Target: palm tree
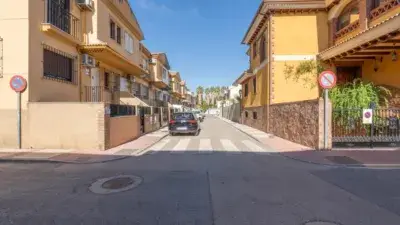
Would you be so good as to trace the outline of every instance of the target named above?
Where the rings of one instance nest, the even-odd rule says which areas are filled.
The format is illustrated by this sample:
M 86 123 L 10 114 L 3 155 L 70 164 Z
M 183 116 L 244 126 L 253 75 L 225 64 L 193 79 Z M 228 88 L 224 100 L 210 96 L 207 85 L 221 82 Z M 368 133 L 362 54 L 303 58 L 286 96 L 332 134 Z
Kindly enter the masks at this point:
M 201 86 L 198 86 L 196 89 L 197 94 L 203 94 L 204 90 L 205 89 Z

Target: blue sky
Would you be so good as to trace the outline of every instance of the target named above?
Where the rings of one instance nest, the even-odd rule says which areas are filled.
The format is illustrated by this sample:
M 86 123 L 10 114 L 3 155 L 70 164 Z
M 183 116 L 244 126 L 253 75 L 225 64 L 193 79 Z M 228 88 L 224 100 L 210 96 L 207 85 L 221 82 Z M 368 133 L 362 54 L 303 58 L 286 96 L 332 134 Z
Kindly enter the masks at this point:
M 189 87 L 193 92 L 198 85 L 206 86 L 219 85 L 231 85 L 236 78 L 248 67 L 248 58 L 245 53 L 246 45 L 241 45 L 241 41 L 258 7 L 260 0 L 129 0 L 145 36 L 145 45 L 153 52 L 166 52 L 173 70 L 179 71 L 183 79 L 187 81 Z

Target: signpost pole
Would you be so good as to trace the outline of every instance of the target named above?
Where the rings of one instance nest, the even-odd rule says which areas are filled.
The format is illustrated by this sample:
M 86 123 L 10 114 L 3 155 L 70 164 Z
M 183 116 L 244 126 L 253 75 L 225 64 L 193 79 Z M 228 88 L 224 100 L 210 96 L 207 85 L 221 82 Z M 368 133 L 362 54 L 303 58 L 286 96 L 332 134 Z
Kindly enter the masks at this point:
M 328 107 L 329 91 L 328 89 L 324 89 L 324 149 L 327 150 L 328 148 L 328 137 L 329 139 L 328 130 L 329 119 L 328 116 Z
M 320 85 L 324 90 L 324 141 L 324 150 L 328 150 L 329 148 L 329 140 L 328 142 L 329 137 L 329 133 L 328 129 L 329 123 L 329 102 L 329 89 L 333 88 L 336 84 L 336 80 L 337 80 L 335 73 L 331 71 L 324 71 L 319 75 L 318 80 Z
M 21 92 L 17 92 L 17 136 L 18 134 L 17 140 L 18 144 L 18 148 L 21 149 Z

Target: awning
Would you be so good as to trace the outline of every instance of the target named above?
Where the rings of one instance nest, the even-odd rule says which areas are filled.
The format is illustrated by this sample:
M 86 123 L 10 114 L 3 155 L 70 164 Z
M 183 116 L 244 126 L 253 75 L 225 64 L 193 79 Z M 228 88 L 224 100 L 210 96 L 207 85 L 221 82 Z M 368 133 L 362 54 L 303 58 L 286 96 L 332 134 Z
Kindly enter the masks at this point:
M 321 52 L 318 56 L 322 61 L 335 60 L 355 60 L 372 59 L 379 55 L 383 55 L 390 54 L 391 51 L 400 46 L 400 39 L 399 35 L 400 29 L 400 14 L 395 14 L 395 15 L 371 27 L 366 30 L 327 49 Z
M 85 45 L 81 46 L 81 51 L 85 53 L 89 54 L 95 58 L 95 59 L 103 62 L 111 66 L 121 70 L 126 73 L 131 75 L 140 76 L 148 73 L 144 70 L 138 65 L 133 64 L 127 59 L 125 57 L 114 50 L 109 46 L 106 44 L 94 44 L 92 45 Z

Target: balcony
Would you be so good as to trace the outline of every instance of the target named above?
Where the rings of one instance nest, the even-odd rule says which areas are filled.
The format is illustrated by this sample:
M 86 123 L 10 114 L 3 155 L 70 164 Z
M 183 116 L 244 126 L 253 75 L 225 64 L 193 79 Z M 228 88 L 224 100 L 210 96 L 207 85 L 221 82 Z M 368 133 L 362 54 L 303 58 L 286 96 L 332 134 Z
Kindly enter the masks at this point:
M 114 99 L 114 95 L 112 90 L 104 87 L 102 86 L 85 86 L 84 96 L 83 100 L 86 102 L 112 102 Z
M 45 0 L 45 20 L 42 24 L 42 31 L 48 33 L 49 35 L 53 35 L 63 39 L 72 43 L 79 44 L 81 41 L 81 30 L 80 21 L 78 18 L 71 14 L 69 6 L 60 5 L 58 1 L 54 0 Z
M 336 32 L 334 37 L 336 42 L 342 38 L 356 31 L 360 28 L 360 21 L 358 20 L 356 20 L 345 27 Z
M 385 3 L 381 4 L 370 12 L 370 19 L 373 20 L 374 20 L 395 9 L 399 9 L 400 5 L 400 0 L 387 0 L 389 1 L 385 1 Z

